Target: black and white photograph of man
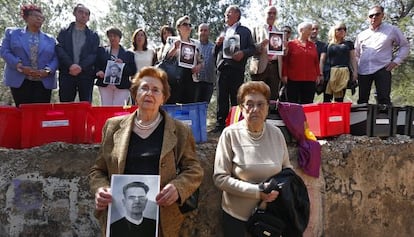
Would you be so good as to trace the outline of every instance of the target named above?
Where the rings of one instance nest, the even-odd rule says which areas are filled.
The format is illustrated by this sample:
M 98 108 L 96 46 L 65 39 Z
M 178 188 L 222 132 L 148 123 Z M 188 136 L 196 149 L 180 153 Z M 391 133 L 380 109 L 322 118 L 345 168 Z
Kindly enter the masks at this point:
M 273 32 L 269 32 L 269 40 L 268 49 L 268 53 L 272 55 L 283 55 L 283 32 L 275 32 L 271 31 Z
M 184 42 L 181 42 L 180 51 L 179 62 L 179 66 L 187 68 L 193 68 L 195 64 L 195 55 L 196 45 Z
M 104 80 L 104 84 L 117 85 L 119 85 L 121 81 L 123 68 L 125 64 L 126 63 L 117 63 L 113 61 L 109 60 L 108 60 L 105 72 Z
M 119 237 L 117 236 L 128 237 L 137 236 L 154 237 L 158 236 L 157 233 L 158 207 L 155 203 L 155 197 L 159 190 L 159 175 L 114 175 L 112 178 L 111 190 L 112 190 L 113 199 L 108 216 L 108 223 L 109 231 L 107 231 L 107 237 Z
M 231 59 L 234 53 L 240 50 L 240 36 L 237 34 L 235 34 L 225 38 L 223 44 L 224 42 L 223 53 L 223 58 L 227 58 Z

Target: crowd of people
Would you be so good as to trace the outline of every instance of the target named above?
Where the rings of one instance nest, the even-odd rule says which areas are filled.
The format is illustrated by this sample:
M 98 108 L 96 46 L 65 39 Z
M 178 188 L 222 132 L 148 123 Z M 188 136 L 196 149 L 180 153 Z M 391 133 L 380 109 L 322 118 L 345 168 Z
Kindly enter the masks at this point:
M 94 85 L 98 86 L 102 105 L 124 105 L 129 99 L 139 107 L 133 114 L 109 119 L 103 129 L 102 145 L 99 150 L 98 157 L 90 172 L 90 186 L 95 195 L 96 215 L 102 226 L 102 234 L 106 233 L 107 209 L 112 200 L 110 181 L 112 174 L 160 175 L 160 191 L 153 200 L 160 208 L 159 236 L 177 236 L 185 217 L 178 209 L 199 186 L 203 177 L 203 170 L 196 156 L 194 139 L 189 127 L 171 117 L 161 108 L 164 103 L 175 103 L 210 102 L 215 86 L 217 90 L 217 103 L 216 126 L 212 132 L 222 133 L 217 148 L 213 179 L 217 187 L 222 190 L 223 229 L 225 236 L 247 236 L 245 224 L 258 201 L 271 202 L 278 198 L 278 191 L 262 192 L 269 184 L 265 181 L 285 168 L 291 168 L 285 140 L 279 129 L 266 123 L 270 101 L 281 99 L 280 89 L 285 87 L 283 99 L 293 103 L 305 104 L 313 102 L 317 86 L 321 85 L 325 102 L 344 100 L 344 93 L 350 82 L 359 83 L 359 103 L 367 103 L 372 85 L 375 81 L 378 103 L 390 105 L 391 71 L 403 62 L 409 52 L 409 42 L 398 28 L 382 21 L 384 17 L 384 7 L 374 5 L 368 12 L 369 28 L 358 34 L 355 43 L 346 39 L 347 27 L 343 22 L 330 27 L 327 44 L 318 39 L 319 24 L 302 21 L 297 27 L 297 38 L 292 39 L 292 27 L 276 28 L 277 9 L 274 5 L 266 8 L 264 14 L 266 22 L 250 29 L 240 23 L 241 11 L 237 5 L 227 6 L 224 16 L 226 26 L 214 42 L 209 41 L 210 33 L 209 24 L 203 23 L 198 26 L 198 40 L 191 38 L 192 26 L 190 17 L 183 16 L 176 20 L 175 27 L 163 26 L 160 30 L 161 45 L 155 49 L 149 49 L 147 33 L 141 28 L 136 30 L 131 37 L 131 47 L 127 49 L 120 44 L 123 35 L 120 29 L 112 27 L 107 30 L 108 46 L 100 47 L 100 40 L 97 33 L 87 27 L 90 11 L 84 4 L 77 4 L 72 12 L 76 20 L 60 31 L 56 39 L 42 32 L 41 28 L 44 21 L 42 11 L 37 5 L 23 5 L 20 12 L 27 26 L 19 28 L 7 28 L 1 49 L 1 55 L 6 62 L 4 84 L 10 88 L 16 106 L 25 103 L 50 103 L 51 91 L 57 87 L 56 72 L 59 71 L 59 97 L 61 102 L 73 102 L 78 94 L 80 101 L 92 102 L 92 93 Z M 164 60 L 173 60 L 185 64 L 179 82 L 171 83 L 166 72 L 154 65 Z M 127 194 L 130 187 L 124 189 L 124 199 L 130 198 L 130 205 L 147 202 L 148 186 L 133 184 L 136 194 Z M 225 128 L 225 122 L 230 106 L 240 106 L 245 120 Z M 141 209 L 134 218 L 128 220 L 122 226 L 137 225 L 134 231 L 138 230 L 143 218 Z M 248 59 L 251 81 L 245 82 L 245 70 Z

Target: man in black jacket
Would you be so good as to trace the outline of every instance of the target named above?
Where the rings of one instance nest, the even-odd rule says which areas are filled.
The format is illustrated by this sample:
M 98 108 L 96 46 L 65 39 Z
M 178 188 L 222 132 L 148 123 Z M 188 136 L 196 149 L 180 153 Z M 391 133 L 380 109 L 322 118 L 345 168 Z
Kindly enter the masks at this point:
M 99 44 L 99 38 L 96 32 L 89 29 L 86 24 L 89 20 L 90 10 L 82 4 L 77 4 L 74 9 L 73 13 L 76 20 L 70 24 L 67 28 L 62 29 L 58 35 L 57 39 L 58 43 L 56 47 L 56 51 L 59 62 L 59 96 L 61 102 L 73 102 L 78 91 L 80 101 L 92 101 L 92 95 L 95 76 L 95 71 L 94 66 Z
M 229 111 L 229 99 L 232 106 L 237 105 L 237 90 L 244 81 L 245 66 L 248 58 L 255 52 L 255 47 L 250 30 L 246 27 L 242 26 L 239 21 L 241 16 L 240 8 L 236 5 L 230 5 L 225 12 L 225 16 L 226 28 L 222 34 L 216 39 L 215 53 L 217 69 L 218 84 L 217 101 L 217 117 L 216 128 L 211 132 L 221 132 L 225 126 L 225 121 Z M 232 58 L 223 58 L 223 40 L 232 36 L 233 35 L 239 35 L 240 41 L 240 49 L 232 54 Z

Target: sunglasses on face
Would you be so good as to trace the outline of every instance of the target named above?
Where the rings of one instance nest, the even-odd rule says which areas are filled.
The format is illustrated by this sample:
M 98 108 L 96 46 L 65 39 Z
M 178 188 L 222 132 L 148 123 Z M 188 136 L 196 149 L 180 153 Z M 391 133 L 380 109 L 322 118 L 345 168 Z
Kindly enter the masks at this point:
M 375 16 L 375 17 L 379 17 L 382 13 L 378 12 L 378 13 L 371 14 L 367 17 L 372 18 Z
M 337 31 L 343 31 L 341 30 L 345 31 L 348 29 L 346 27 L 343 27 L 335 29 Z
M 192 26 L 191 23 L 182 23 L 181 26 L 186 26 L 191 27 Z

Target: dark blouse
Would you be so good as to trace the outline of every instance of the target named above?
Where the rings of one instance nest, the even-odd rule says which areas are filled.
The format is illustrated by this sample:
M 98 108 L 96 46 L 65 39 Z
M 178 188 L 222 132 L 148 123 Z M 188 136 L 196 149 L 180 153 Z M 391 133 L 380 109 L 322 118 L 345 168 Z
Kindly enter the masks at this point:
M 163 135 L 165 122 L 164 118 L 161 122 L 151 135 L 145 139 L 142 138 L 133 132 L 131 133 L 125 167 L 124 174 L 130 174 L 153 175 L 159 175 L 159 163 L 163 141 Z
M 349 41 L 343 41 L 342 43 L 338 44 L 331 44 L 327 45 L 327 59 L 331 67 L 338 66 L 349 66 L 351 62 L 350 61 L 350 50 L 354 50 L 354 46 L 353 42 Z

